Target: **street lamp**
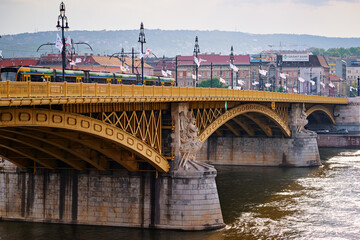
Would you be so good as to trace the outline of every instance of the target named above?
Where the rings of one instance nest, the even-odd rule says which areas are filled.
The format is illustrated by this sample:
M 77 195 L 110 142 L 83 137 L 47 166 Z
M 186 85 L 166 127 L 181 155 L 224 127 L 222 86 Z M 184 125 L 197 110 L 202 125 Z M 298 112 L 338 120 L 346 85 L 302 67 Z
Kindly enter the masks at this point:
M 199 62 L 198 55 L 200 52 L 198 41 L 198 37 L 197 35 L 195 39 L 194 54 L 198 60 Z M 198 66 L 196 62 L 195 65 L 195 72 L 196 76 L 195 78 L 195 82 L 194 86 L 196 86 L 197 88 L 198 82 Z
M 231 86 L 233 90 L 233 69 L 234 57 L 233 50 L 233 46 L 231 46 L 231 51 L 230 56 L 231 66 L 232 64 L 231 69 Z
M 141 63 L 142 79 L 142 84 L 144 84 L 144 60 L 143 53 L 144 55 L 143 48 L 143 44 L 146 43 L 144 29 L 143 22 L 141 22 L 140 29 L 139 38 L 138 42 L 141 44 Z
M 57 26 L 56 26 L 58 30 L 62 29 L 62 80 L 65 81 L 64 72 L 66 65 L 66 55 L 65 57 L 66 51 L 66 46 L 65 42 L 64 29 L 67 31 L 69 29 L 67 17 L 65 15 L 65 4 L 62 2 L 61 1 L 60 8 L 60 13 L 58 17 Z M 60 22 L 61 20 L 61 24 L 60 26 Z M 65 25 L 64 27 L 64 23 L 65 21 Z

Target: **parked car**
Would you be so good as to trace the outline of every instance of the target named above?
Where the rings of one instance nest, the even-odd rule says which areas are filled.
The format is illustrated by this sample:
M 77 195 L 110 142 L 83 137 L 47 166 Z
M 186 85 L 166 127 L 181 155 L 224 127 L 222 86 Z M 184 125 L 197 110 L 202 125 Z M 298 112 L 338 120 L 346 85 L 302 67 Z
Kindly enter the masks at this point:
M 319 129 L 315 131 L 317 132 L 316 133 L 324 134 L 329 133 L 329 130 L 325 129 Z
M 348 134 L 349 133 L 347 129 L 340 129 L 335 132 L 338 134 Z

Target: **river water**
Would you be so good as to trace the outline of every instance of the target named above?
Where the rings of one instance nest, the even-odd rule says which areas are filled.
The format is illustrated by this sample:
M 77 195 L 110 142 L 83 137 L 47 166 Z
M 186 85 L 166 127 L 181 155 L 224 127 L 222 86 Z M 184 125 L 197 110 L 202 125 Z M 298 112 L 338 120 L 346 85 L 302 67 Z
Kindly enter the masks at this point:
M 217 167 L 218 171 L 217 184 L 226 228 L 217 231 L 199 232 L 190 232 L 134 229 L 110 227 L 78 226 L 51 224 L 42 224 L 11 222 L 0 222 L 0 240 L 27 240 L 32 239 L 39 240 L 76 239 L 83 240 L 98 239 L 163 240 L 203 240 L 264 239 L 360 239 L 360 151 L 345 149 L 320 149 L 323 166 L 318 168 L 289 168 L 222 166 Z

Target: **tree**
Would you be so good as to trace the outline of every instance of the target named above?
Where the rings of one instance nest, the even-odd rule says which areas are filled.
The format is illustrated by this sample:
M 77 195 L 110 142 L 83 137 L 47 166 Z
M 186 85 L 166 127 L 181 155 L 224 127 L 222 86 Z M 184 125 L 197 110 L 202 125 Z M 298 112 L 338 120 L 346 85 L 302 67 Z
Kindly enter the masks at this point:
M 212 88 L 227 88 L 227 86 L 225 84 L 221 83 L 220 82 L 218 78 L 213 78 L 212 81 Z M 207 80 L 202 80 L 200 84 L 198 85 L 199 87 L 210 88 L 211 86 L 211 79 L 205 79 Z

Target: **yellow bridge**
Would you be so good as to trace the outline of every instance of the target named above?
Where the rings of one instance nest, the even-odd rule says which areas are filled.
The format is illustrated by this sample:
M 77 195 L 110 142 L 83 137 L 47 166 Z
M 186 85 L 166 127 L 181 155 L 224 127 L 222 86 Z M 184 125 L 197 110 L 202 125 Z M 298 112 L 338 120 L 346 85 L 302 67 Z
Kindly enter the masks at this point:
M 169 162 L 175 157 L 170 136 L 175 128 L 176 117 L 173 111 L 174 104 L 186 103 L 190 114 L 196 119 L 196 126 L 199 131 L 198 139 L 203 142 L 214 133 L 220 136 L 230 134 L 244 136 L 291 137 L 291 132 L 288 117 L 292 104 L 300 104 L 305 109 L 307 116 L 313 115 L 319 122 L 324 117 L 334 124 L 333 109 L 335 105 L 348 104 L 348 99 L 294 94 L 224 89 L 193 88 L 156 86 L 148 86 L 54 82 L 8 82 L 0 82 L 0 155 L 22 168 L 74 169 L 81 170 L 90 169 L 107 170 L 126 169 L 130 171 L 148 171 L 169 172 Z

